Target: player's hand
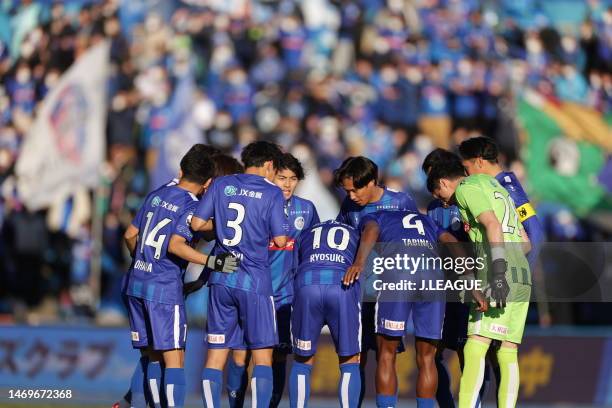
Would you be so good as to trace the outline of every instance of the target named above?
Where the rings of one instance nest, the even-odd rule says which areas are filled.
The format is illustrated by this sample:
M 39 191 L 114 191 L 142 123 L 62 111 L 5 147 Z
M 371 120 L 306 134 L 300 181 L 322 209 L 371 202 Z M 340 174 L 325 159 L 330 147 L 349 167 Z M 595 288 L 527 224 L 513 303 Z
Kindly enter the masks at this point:
M 476 310 L 479 312 L 486 312 L 488 309 L 488 302 L 485 296 L 482 291 L 478 290 L 474 290 L 471 292 L 473 300 L 475 301 L 477 305 Z
M 207 262 L 206 266 L 209 268 L 219 272 L 228 273 L 232 273 L 238 269 L 240 263 L 238 258 L 230 253 L 221 253 L 214 256 L 209 256 Z
M 507 262 L 503 259 L 495 259 L 492 264 L 491 298 L 496 302 L 496 307 L 504 308 L 506 305 L 507 298 L 510 292 L 510 288 L 506 280 L 505 275 L 507 268 Z
M 343 284 L 348 286 L 358 280 L 361 273 L 363 269 L 363 265 L 359 264 L 354 264 L 348 268 L 342 280 Z
M 196 280 L 186 283 L 183 286 L 183 295 L 186 297 L 190 294 L 200 289 L 204 286 L 205 282 L 204 280 L 200 279 L 196 279 Z

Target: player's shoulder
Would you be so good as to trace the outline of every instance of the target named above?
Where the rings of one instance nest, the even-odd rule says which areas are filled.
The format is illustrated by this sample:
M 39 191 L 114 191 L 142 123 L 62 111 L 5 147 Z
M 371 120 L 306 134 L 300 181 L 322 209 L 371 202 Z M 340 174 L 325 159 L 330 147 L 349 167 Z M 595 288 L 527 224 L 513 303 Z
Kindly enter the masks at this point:
M 335 220 L 331 219 L 329 220 L 321 221 L 318 223 L 312 226 L 311 229 L 313 229 L 319 227 L 327 227 L 331 228 L 336 227 L 343 227 L 351 231 L 357 232 L 357 229 L 351 225 Z
M 410 199 L 410 196 L 405 192 L 385 186 L 383 195 L 390 198 L 399 199 Z
M 296 196 L 298 195 L 293 195 L 292 198 L 296 204 L 299 204 L 302 209 L 312 210 L 316 207 L 312 201 L 302 197 Z
M 427 211 L 428 213 L 433 211 L 439 208 L 444 208 L 444 206 L 441 200 L 437 199 L 434 199 L 429 203 L 427 207 Z

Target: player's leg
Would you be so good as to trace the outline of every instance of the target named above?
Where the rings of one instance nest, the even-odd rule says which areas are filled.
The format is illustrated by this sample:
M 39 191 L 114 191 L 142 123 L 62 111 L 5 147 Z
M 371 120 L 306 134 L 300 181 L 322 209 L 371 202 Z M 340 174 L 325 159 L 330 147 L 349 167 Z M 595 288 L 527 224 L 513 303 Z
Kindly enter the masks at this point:
M 383 334 L 377 334 L 378 361 L 375 380 L 376 388 L 376 404 L 378 408 L 385 408 L 394 407 L 397 403 L 397 391 L 396 358 L 398 345 L 402 337 L 398 336 L 391 336 Z
M 238 313 L 236 303 L 229 288 L 219 285 L 211 285 L 210 290 L 208 304 L 207 337 L 206 337 L 208 346 L 205 366 L 202 372 L 202 396 L 205 408 L 217 408 L 221 406 L 221 396 L 223 381 L 223 372 L 231 347 L 238 347 L 242 345 L 240 327 L 238 323 Z
M 377 343 L 375 331 L 375 302 L 366 302 L 364 301 L 361 306 L 361 319 L 362 325 L 361 342 L 360 365 L 360 372 L 361 378 L 365 380 L 361 382 L 361 386 L 359 398 L 359 408 L 362 405 L 366 390 L 365 371 L 367 364 L 369 351 L 372 350 L 376 353 L 377 347 Z
M 294 358 L 289 378 L 289 388 L 290 408 L 307 408 L 310 394 L 310 380 L 314 359 L 314 355 L 305 356 L 298 354 L 294 354 Z
M 286 366 L 287 356 L 291 351 L 290 321 L 291 317 L 291 304 L 284 304 L 276 306 L 276 319 L 279 337 L 279 344 L 274 348 L 273 357 L 273 388 L 272 399 L 270 404 L 270 408 L 277 408 L 281 400 L 285 386 L 286 376 Z
M 416 360 L 418 371 L 417 384 L 416 388 L 417 404 L 417 408 L 433 408 L 435 403 L 434 400 L 438 384 L 438 376 L 435 363 L 436 348 L 436 341 L 418 337 L 415 340 Z
M 338 396 L 341 408 L 358 408 L 362 379 L 359 364 L 359 354 L 361 347 L 360 342 L 362 329 L 361 324 L 361 305 L 360 300 L 361 292 L 359 283 L 349 287 L 337 285 L 320 285 L 323 292 L 324 312 L 325 320 L 328 326 L 339 357 L 341 376 L 338 386 Z
M 503 341 L 496 354 L 499 365 L 500 373 L 500 380 L 498 390 L 498 408 L 511 408 L 515 407 L 517 399 L 520 380 L 517 354 L 518 344 L 507 341 Z
M 435 397 L 438 404 L 441 408 L 454 408 L 455 406 L 451 390 L 451 380 L 450 375 L 444 361 L 444 352 L 445 348 L 442 344 L 438 346 L 435 357 L 435 361 L 438 385 Z
M 126 302 L 131 332 L 132 343 L 133 347 L 141 350 L 141 359 L 135 373 L 132 378 L 132 397 L 131 406 L 138 408 L 160 404 L 159 397 L 159 389 L 161 377 L 161 370 L 159 364 L 159 360 L 160 356 L 152 352 L 153 339 L 150 321 L 144 300 L 136 297 L 126 296 Z
M 320 285 L 308 285 L 295 289 L 291 319 L 291 335 L 293 342 L 294 359 L 289 376 L 289 386 L 290 408 L 302 407 L 307 408 L 310 391 L 310 379 L 313 361 L 313 357 L 316 352 L 317 344 L 320 332 L 324 324 L 321 290 Z
M 244 404 L 244 400 L 248 383 L 248 374 L 247 369 L 250 358 L 250 353 L 246 350 L 242 350 L 234 349 L 228 363 L 228 368 L 226 389 L 228 394 L 228 399 L 230 408 L 242 408 Z
M 254 367 L 251 380 L 252 406 L 258 408 L 268 408 L 271 400 L 273 387 L 272 362 L 273 347 L 278 344 L 278 337 L 276 321 L 276 314 L 273 297 L 245 291 L 237 291 L 240 313 L 240 321 L 243 328 L 246 346 L 251 350 Z
M 167 304 L 145 301 L 150 319 L 152 337 L 155 356 L 154 360 L 158 361 L 157 366 L 151 367 L 155 370 L 159 367 L 159 379 L 155 381 L 159 386 L 160 405 L 164 405 L 164 397 L 167 407 L 183 407 L 185 398 L 184 352 L 187 329 L 185 310 L 184 304 Z M 152 394 L 155 392 L 151 383 Z M 164 383 L 162 388 L 162 378 Z
M 459 408 L 472 408 L 476 405 L 481 387 L 483 382 L 485 369 L 485 359 L 491 340 L 491 339 L 477 335 L 472 334 L 469 337 L 463 350 L 464 358 L 464 366 L 460 382 L 459 397 Z
M 431 301 L 422 301 L 413 303 L 413 307 L 412 316 L 414 324 L 416 341 L 415 340 L 417 366 L 419 371 L 417 382 L 417 408 L 433 408 L 435 403 L 434 399 L 438 385 L 438 375 L 435 362 L 435 356 L 438 342 L 441 340 L 446 306 L 444 301 L 438 300 Z

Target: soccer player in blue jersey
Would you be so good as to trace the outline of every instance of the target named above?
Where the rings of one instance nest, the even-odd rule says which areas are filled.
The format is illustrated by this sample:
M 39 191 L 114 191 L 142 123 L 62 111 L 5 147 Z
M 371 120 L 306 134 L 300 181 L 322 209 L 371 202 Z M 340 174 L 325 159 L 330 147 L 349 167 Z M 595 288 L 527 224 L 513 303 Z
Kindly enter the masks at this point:
M 344 189 L 347 195 L 342 203 L 341 208 L 336 220 L 350 225 L 359 229 L 362 217 L 370 213 L 381 211 L 410 210 L 417 211 L 416 204 L 412 197 L 405 193 L 396 191 L 385 187 L 378 184 L 378 169 L 376 164 L 365 156 L 347 158 L 334 173 L 335 183 Z M 374 305 L 376 293 L 369 290 L 373 285 L 367 285 L 362 310 L 362 350 L 360 358 L 360 365 L 362 376 L 365 369 L 369 349 L 377 351 L 376 339 L 374 328 Z M 363 400 L 365 389 L 365 381 L 362 381 L 362 388 L 360 396 L 360 405 Z M 365 278 L 367 282 L 375 277 L 369 270 Z
M 279 345 L 274 349 L 273 358 L 273 393 L 270 407 L 275 408 L 279 405 L 285 384 L 286 370 L 286 355 L 291 352 L 291 335 L 290 331 L 291 307 L 293 299 L 293 278 L 296 260 L 294 253 L 295 242 L 303 231 L 309 230 L 313 225 L 319 223 L 319 218 L 316 208 L 312 202 L 294 195 L 295 190 L 300 180 L 304 180 L 304 171 L 299 160 L 289 153 L 285 153 L 282 157 L 273 182 L 281 189 L 285 200 L 285 211 L 288 227 L 287 234 L 288 238 L 287 245 L 283 248 L 279 248 L 271 240 L 269 248 L 269 256 L 272 274 L 272 282 L 279 338 Z
M 401 269 L 397 266 L 386 272 L 391 275 L 378 275 L 382 282 L 396 283 L 408 280 L 415 285 L 413 290 L 395 293 L 391 290 L 381 291 L 377 299 L 376 306 L 375 328 L 377 335 L 378 356 L 376 373 L 377 407 L 382 408 L 396 407 L 397 401 L 397 378 L 395 366 L 398 346 L 408 327 L 408 318 L 412 315 L 415 331 L 415 344 L 418 373 L 416 391 L 418 408 L 433 408 L 437 384 L 436 364 L 434 360 L 437 348 L 437 343 L 442 337 L 445 303 L 444 291 L 428 292 L 421 289 L 423 283 L 445 280 L 443 271 L 423 262 L 416 270 Z M 360 246 L 354 265 L 349 268 L 344 278 L 344 284 L 350 284 L 357 280 L 376 242 L 382 247 L 378 249 L 377 257 L 384 261 L 381 265 L 402 255 L 412 258 L 433 259 L 439 258 L 436 247 L 437 242 L 458 242 L 451 234 L 435 225 L 429 217 L 413 211 L 383 211 L 364 216 L 362 220 L 362 230 Z M 479 310 L 484 310 L 487 306 L 483 296 L 478 296 Z
M 188 262 L 199 263 L 224 272 L 231 272 L 236 269 L 236 258 L 226 253 L 220 253 L 216 256 L 206 256 L 193 249 L 194 236 L 189 227 L 189 220 L 199 201 L 198 196 L 206 190 L 214 173 L 214 166 L 209 156 L 202 154 L 196 149 L 191 149 L 180 161 L 181 170 L 178 182 L 171 182 L 149 193 L 124 235 L 126 244 L 133 258 L 124 288 L 131 330 L 132 343 L 135 348 L 147 350 L 148 359 L 147 376 L 154 407 L 160 407 L 161 368 L 158 361 L 164 360 L 164 390 L 168 407 L 183 407 L 185 397 L 185 382 L 183 366 L 183 355 L 187 330 L 183 293 L 183 276 Z M 146 406 L 143 389 L 137 384 L 132 384 L 132 406 Z
M 195 231 L 210 231 L 214 229 L 217 239 L 213 252 L 230 252 L 241 260 L 239 269 L 231 275 L 213 272 L 208 280 L 210 288 L 207 327 L 208 352 L 202 376 L 202 386 L 204 405 L 209 408 L 219 407 L 222 383 L 222 372 L 230 349 L 245 347 L 251 350 L 254 367 L 251 382 L 253 407 L 268 408 L 272 393 L 272 351 L 278 341 L 268 248 L 271 239 L 280 249 L 286 245 L 286 217 L 284 213 L 284 201 L 282 190 L 271 182 L 283 152 L 275 145 L 261 140 L 245 147 L 241 156 L 245 169 L 245 174 L 229 175 L 215 179 L 194 214 L 191 225 Z
M 289 384 L 290 408 L 307 408 L 310 390 L 310 377 L 319 336 L 324 325 L 328 326 L 338 354 L 341 374 L 338 390 L 339 403 L 341 408 L 356 408 L 359 403 L 359 395 L 362 381 L 359 368 L 360 338 L 361 330 L 360 307 L 361 288 L 358 281 L 348 285 L 343 284 L 342 280 L 348 267 L 353 263 L 359 240 L 359 235 L 356 229 L 351 226 L 334 221 L 327 221 L 313 226 L 300 235 L 297 242 L 298 267 L 294 280 L 294 296 L 291 323 L 294 357 Z

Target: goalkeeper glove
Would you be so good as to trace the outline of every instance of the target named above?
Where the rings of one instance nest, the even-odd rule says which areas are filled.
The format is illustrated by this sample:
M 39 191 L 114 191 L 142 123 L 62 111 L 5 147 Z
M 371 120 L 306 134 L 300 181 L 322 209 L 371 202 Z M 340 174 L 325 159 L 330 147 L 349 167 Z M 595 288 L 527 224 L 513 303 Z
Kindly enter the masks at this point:
M 220 253 L 215 256 L 209 255 L 206 265 L 209 268 L 219 272 L 228 273 L 232 273 L 237 270 L 239 266 L 239 259 L 230 253 Z
M 496 306 L 503 308 L 506 306 L 506 301 L 510 291 L 510 288 L 506 280 L 505 275 L 507 268 L 507 264 L 506 260 L 502 258 L 500 258 L 493 260 L 492 265 L 491 298 L 496 301 Z

